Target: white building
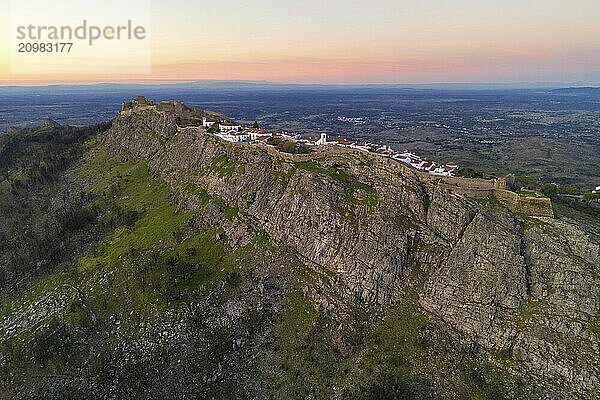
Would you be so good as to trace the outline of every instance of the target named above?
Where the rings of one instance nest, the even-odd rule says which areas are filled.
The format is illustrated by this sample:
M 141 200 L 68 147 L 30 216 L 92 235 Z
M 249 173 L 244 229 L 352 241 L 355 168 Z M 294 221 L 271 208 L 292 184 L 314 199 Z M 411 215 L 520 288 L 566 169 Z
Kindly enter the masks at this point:
M 305 139 L 299 139 L 298 138 L 297 143 L 302 144 L 308 146 L 315 146 L 315 143 L 309 140 Z
M 219 125 L 220 132 L 240 131 L 242 128 L 242 126 L 238 124 L 229 122 L 224 122 L 220 124 Z
M 348 146 L 349 147 L 353 148 L 366 152 L 370 152 L 372 147 L 371 146 L 371 145 L 365 142 L 360 142 L 358 143 L 354 143 Z
M 209 119 L 205 117 L 202 118 L 203 123 L 203 127 L 208 128 L 214 125 L 214 124 L 218 122 L 215 120 Z
M 397 154 L 396 154 L 391 158 L 393 158 L 398 161 L 400 161 L 406 164 L 413 165 L 419 165 L 422 161 L 420 157 L 410 152 L 406 151 L 405 152 Z
M 327 143 L 329 144 L 333 144 L 344 147 L 349 147 L 355 144 L 355 143 L 348 140 L 342 137 L 329 137 Z
M 234 137 L 234 142 L 244 142 L 250 140 L 250 135 L 246 133 L 242 132 L 232 132 L 228 135 Z
M 378 148 L 377 148 L 375 152 L 380 155 L 386 157 L 390 157 L 394 155 L 394 151 L 388 146 L 382 146 Z
M 321 133 L 320 137 L 321 138 L 314 143 L 317 145 L 326 145 L 327 143 L 327 134 L 325 133 Z
M 437 175 L 447 175 L 446 170 L 444 166 L 435 166 L 435 170 L 434 168 L 432 172 L 430 169 L 430 173 Z
M 253 141 L 263 137 L 268 137 L 272 136 L 272 134 L 269 130 L 254 128 L 250 128 L 252 129 L 247 129 L 243 132 L 249 135 L 251 141 L 252 140 Z
M 247 141 L 250 139 L 250 135 L 246 133 L 242 132 L 232 131 L 228 131 L 230 132 L 217 134 L 216 136 L 224 140 L 234 143 L 239 143 Z
M 598 186 L 591 192 L 595 194 L 600 193 L 600 186 Z

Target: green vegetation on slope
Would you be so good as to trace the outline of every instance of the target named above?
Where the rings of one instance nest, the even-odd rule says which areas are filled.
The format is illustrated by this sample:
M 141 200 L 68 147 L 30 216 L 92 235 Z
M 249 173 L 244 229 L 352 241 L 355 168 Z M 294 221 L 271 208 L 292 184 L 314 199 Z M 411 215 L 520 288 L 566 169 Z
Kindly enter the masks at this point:
M 331 178 L 339 185 L 343 188 L 346 194 L 346 199 L 349 204 L 363 204 L 369 206 L 375 206 L 378 201 L 378 196 L 376 190 L 369 185 L 359 181 L 356 177 L 349 174 L 345 171 L 339 168 L 332 168 L 328 169 L 322 167 L 313 161 L 302 161 L 295 164 L 298 169 L 309 171 L 317 174 L 329 176 Z
M 223 154 L 212 159 L 209 167 L 209 171 L 213 171 L 223 178 L 229 178 L 236 174 L 243 174 L 245 168 L 243 164 L 239 162 L 235 161 L 229 159 L 227 155 Z
M 107 129 L 111 124 L 103 124 L 82 128 L 62 127 L 51 123 L 39 129 L 20 130 L 0 136 L 0 221 L 0 261 L 3 267 L 0 271 L 0 290 L 5 293 L 22 284 L 26 284 L 35 276 L 45 275 L 52 266 L 68 261 L 93 238 L 101 234 L 93 225 L 96 209 L 82 206 L 85 199 L 79 198 L 76 190 L 64 182 L 62 177 L 78 164 L 86 150 L 85 140 Z
M 96 224 L 112 228 L 100 242 L 70 267 L 41 279 L 24 294 L 4 301 L 0 313 L 0 334 L 4 339 L 0 346 L 5 361 L 2 376 L 7 381 L 36 370 L 59 374 L 80 367 L 91 350 L 106 352 L 107 356 L 94 361 L 91 369 L 102 371 L 110 361 L 108 355 L 117 350 L 116 338 L 105 332 L 119 320 L 118 330 L 129 337 L 143 336 L 145 332 L 140 327 L 184 310 L 191 303 L 205 297 L 216 282 L 224 280 L 233 291 L 246 270 L 259 260 L 261 251 L 268 248 L 265 238 L 260 234 L 240 249 L 229 249 L 225 232 L 217 227 L 198 235 L 189 229 L 187 223 L 194 215 L 178 214 L 165 184 L 151 177 L 147 163 L 120 162 L 117 158 L 109 157 L 101 146 L 92 152 L 89 162 L 73 179 L 89 182 L 84 196 L 88 201 L 84 207 L 100 210 Z M 20 325 L 24 314 L 31 321 L 39 318 L 41 325 Z M 50 310 L 50 317 L 36 314 Z M 9 326 L 17 326 L 13 332 Z
M 477 363 L 473 354 L 459 348 L 454 340 L 425 315 L 418 303 L 417 288 L 409 289 L 403 301 L 376 318 L 361 307 L 350 309 L 349 314 L 343 321 L 334 321 L 326 314 L 314 309 L 309 299 L 302 294 L 302 286 L 315 284 L 307 274 L 297 284 L 296 288 L 288 292 L 281 315 L 277 318 L 273 333 L 273 347 L 276 379 L 270 389 L 272 399 L 325 399 L 337 397 L 347 399 L 425 399 L 448 398 L 473 399 L 504 399 L 508 390 L 519 391 L 519 386 L 503 372 L 489 365 Z M 340 354 L 340 339 L 343 343 L 345 355 Z
M 298 288 L 289 292 L 284 300 L 282 313 L 276 322 L 273 334 L 273 347 L 275 367 L 275 378 L 270 389 L 272 398 L 281 399 L 331 398 L 333 394 L 332 380 L 335 374 L 340 358 L 330 344 L 333 321 L 322 313 L 315 311 L 309 299 L 304 296 Z

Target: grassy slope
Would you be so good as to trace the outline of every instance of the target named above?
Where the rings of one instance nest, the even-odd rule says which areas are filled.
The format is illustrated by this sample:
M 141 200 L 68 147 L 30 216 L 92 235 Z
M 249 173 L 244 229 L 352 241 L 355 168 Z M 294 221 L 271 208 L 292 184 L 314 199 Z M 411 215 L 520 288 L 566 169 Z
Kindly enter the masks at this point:
M 354 399 L 424 399 L 448 398 L 463 399 L 505 399 L 508 392 L 519 393 L 520 384 L 503 372 L 491 366 L 477 363 L 474 354 L 458 349 L 455 342 L 444 334 L 435 323 L 425 315 L 418 304 L 417 287 L 409 288 L 404 300 L 374 320 L 362 309 L 352 309 L 347 319 L 341 322 L 332 321 L 326 314 L 315 311 L 307 298 L 303 296 L 300 287 L 311 282 L 309 278 L 300 281 L 296 289 L 288 293 L 283 311 L 273 332 L 276 366 L 276 378 L 271 388 L 270 398 L 279 399 L 327 399 L 331 398 Z M 344 358 L 335 349 L 332 338 L 340 324 L 345 327 L 345 339 L 352 347 L 352 356 Z M 424 279 L 422 274 L 415 279 Z
M 101 210 L 98 225 L 116 226 L 95 247 L 67 269 L 40 279 L 23 294 L 3 301 L 0 310 L 0 329 L 23 310 L 37 313 L 37 303 L 49 293 L 60 292 L 63 287 L 75 287 L 80 295 L 80 299 L 69 304 L 40 326 L 33 326 L 12 334 L 0 330 L 6 339 L 0 343 L 0 348 L 5 357 L 4 372 L 29 374 L 36 370 L 46 373 L 66 373 L 88 357 L 85 347 L 110 348 L 113 344 L 110 337 L 102 344 L 101 331 L 114 320 L 120 321 L 120 329 L 131 335 L 137 335 L 140 324 L 160 319 L 166 313 L 183 309 L 188 304 L 205 296 L 216 282 L 226 277 L 235 269 L 237 274 L 258 259 L 265 240 L 260 234 L 245 247 L 232 251 L 226 247 L 226 236 L 216 228 L 200 235 L 192 233 L 185 223 L 194 216 L 176 213 L 176 206 L 169 201 L 169 191 L 165 184 L 152 178 L 145 163 L 122 162 L 108 156 L 102 147 L 94 147 L 88 163 L 75 178 L 89 182 L 84 196 L 90 200 L 85 206 Z M 56 345 L 42 354 L 38 350 Z

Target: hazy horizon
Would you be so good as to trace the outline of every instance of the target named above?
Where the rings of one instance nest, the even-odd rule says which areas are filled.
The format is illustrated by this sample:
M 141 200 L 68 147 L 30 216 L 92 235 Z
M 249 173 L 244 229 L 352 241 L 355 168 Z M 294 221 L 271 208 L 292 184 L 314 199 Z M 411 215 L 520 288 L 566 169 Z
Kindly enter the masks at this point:
M 0 88 L 40 88 L 61 86 L 66 87 L 91 87 L 114 86 L 124 87 L 131 86 L 170 86 L 193 85 L 205 87 L 234 86 L 271 87 L 328 87 L 332 88 L 355 87 L 380 87 L 407 88 L 457 89 L 467 89 L 471 88 L 484 89 L 547 89 L 570 88 L 600 88 L 600 82 L 452 82 L 394 83 L 376 82 L 354 83 L 342 83 L 292 82 L 260 80 L 238 80 L 216 79 L 198 79 L 193 80 L 119 81 L 69 83 L 40 83 L 24 84 L 20 82 L 13 84 L 0 84 Z

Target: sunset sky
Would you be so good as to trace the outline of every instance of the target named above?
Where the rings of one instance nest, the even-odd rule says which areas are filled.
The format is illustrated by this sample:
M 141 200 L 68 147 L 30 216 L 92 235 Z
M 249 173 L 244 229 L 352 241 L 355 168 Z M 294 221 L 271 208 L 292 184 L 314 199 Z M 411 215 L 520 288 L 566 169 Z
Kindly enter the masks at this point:
M 120 53 L 104 46 L 90 70 L 78 68 L 86 62 L 62 58 L 55 64 L 49 56 L 44 62 L 11 63 L 16 37 L 10 26 L 11 13 L 5 0 L 0 7 L 0 85 L 103 82 L 112 81 L 171 81 L 212 79 L 231 80 L 235 79 L 298 83 L 339 83 L 526 82 L 600 83 L 600 0 L 452 0 L 424 0 L 420 1 L 378 0 L 277 1 L 273 0 L 213 0 L 205 1 L 177 0 L 155 1 L 146 10 L 150 18 L 149 67 L 146 71 L 142 65 L 145 55 Z M 122 19 L 136 20 L 135 12 L 119 10 L 118 5 L 129 1 L 103 1 L 106 12 Z M 51 0 L 56 13 L 75 21 L 91 17 L 61 7 L 62 0 Z M 125 67 L 124 71 L 112 72 L 116 64 Z M 130 5 L 138 6 L 141 2 L 132 0 Z

